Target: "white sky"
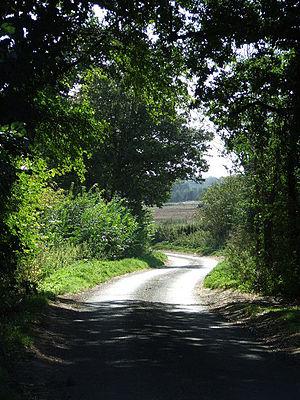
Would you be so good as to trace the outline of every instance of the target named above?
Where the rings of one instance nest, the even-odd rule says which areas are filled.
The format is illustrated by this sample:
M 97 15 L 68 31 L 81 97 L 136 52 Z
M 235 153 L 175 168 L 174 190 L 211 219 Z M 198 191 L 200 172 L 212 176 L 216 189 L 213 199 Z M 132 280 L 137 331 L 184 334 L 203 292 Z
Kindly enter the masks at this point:
M 209 176 L 220 177 L 229 175 L 233 165 L 229 155 L 224 155 L 224 145 L 222 139 L 217 135 L 215 127 L 212 122 L 210 122 L 208 118 L 204 116 L 201 110 L 195 110 L 197 109 L 191 111 L 191 119 L 190 126 L 197 128 L 202 128 L 214 133 L 214 138 L 209 144 L 210 148 L 205 158 L 209 165 L 209 170 L 202 174 L 204 178 Z
M 232 163 L 229 156 L 222 156 L 222 151 L 225 150 L 221 140 L 217 135 L 211 143 L 211 148 L 209 151 L 207 156 L 205 157 L 208 162 L 209 166 L 210 166 L 208 172 L 202 174 L 204 178 L 210 176 L 218 177 L 225 176 L 229 175 L 230 170 L 232 167 Z

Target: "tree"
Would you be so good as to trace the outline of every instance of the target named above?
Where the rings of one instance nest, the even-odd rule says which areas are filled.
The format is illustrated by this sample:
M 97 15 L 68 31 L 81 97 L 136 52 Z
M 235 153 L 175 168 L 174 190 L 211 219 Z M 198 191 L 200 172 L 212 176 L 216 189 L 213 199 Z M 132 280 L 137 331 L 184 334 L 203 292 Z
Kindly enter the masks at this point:
M 208 188 L 202 198 L 202 205 L 200 214 L 201 224 L 204 230 L 207 230 L 212 241 L 212 248 L 217 249 L 224 247 L 230 236 L 241 223 L 243 219 L 242 216 L 244 207 L 243 206 L 245 189 L 244 191 L 244 177 L 239 175 L 226 177 Z
M 18 160 L 27 157 L 32 158 L 43 155 L 50 163 L 50 167 L 58 169 L 61 165 L 80 169 L 82 157 L 89 149 L 89 130 L 94 131 L 94 120 L 87 107 L 80 107 L 70 100 L 70 90 L 80 82 L 82 71 L 92 64 L 99 66 L 115 76 L 126 75 L 126 79 L 135 83 L 136 90 L 144 85 L 151 92 L 151 79 L 145 78 L 148 71 L 152 71 L 152 80 L 156 79 L 154 92 L 162 83 L 160 92 L 167 101 L 167 97 L 162 94 L 172 90 L 171 63 L 159 69 L 159 64 L 154 66 L 153 60 L 163 57 L 163 47 L 160 42 L 152 46 L 145 30 L 155 12 L 155 4 L 151 4 L 142 11 L 139 2 L 76 1 L 66 0 L 27 1 L 19 0 L 7 0 L 0 5 L 0 168 L 0 255 L 1 259 L 0 290 L 10 284 L 16 287 L 15 274 L 20 254 L 25 251 L 16 232 L 12 233 L 7 223 L 10 213 L 18 208 L 18 200 L 10 201 L 13 189 L 18 181 Z M 105 23 L 100 23 L 93 16 L 92 7 L 97 2 L 107 13 Z M 181 67 L 180 63 L 173 63 L 175 69 Z M 102 132 L 98 126 L 98 135 Z
M 122 82 L 117 82 L 106 77 L 97 70 L 87 76 L 87 82 L 82 89 L 82 96 L 89 101 L 95 113 L 95 118 L 106 125 L 104 137 L 95 144 L 91 158 L 86 160 L 86 182 L 89 187 L 96 183 L 104 190 L 106 196 L 109 200 L 116 195 L 126 198 L 133 209 L 138 213 L 143 205 L 151 206 L 156 205 L 160 206 L 166 201 L 172 185 L 177 179 L 194 178 L 207 169 L 207 165 L 203 157 L 210 135 L 201 130 L 188 127 L 186 118 L 177 114 L 174 106 L 164 109 L 164 114 L 153 114 L 153 107 L 149 106 L 144 100 Z
M 290 295 L 299 294 L 300 270 L 299 243 L 300 239 L 299 202 L 299 179 L 300 77 L 299 16 L 295 11 L 299 5 L 297 1 L 283 2 L 276 0 L 269 1 L 261 0 L 254 1 L 242 0 L 236 2 L 207 0 L 186 2 L 186 9 L 189 13 L 189 21 L 184 30 L 177 34 L 177 38 L 185 39 L 185 52 L 188 65 L 197 77 L 198 82 L 197 95 L 199 104 L 206 107 L 211 118 L 218 126 L 221 134 L 226 141 L 228 149 L 236 152 L 249 179 L 250 189 L 253 233 L 256 242 L 254 247 L 258 278 L 258 287 L 268 291 L 269 280 L 265 279 L 267 274 L 271 275 L 274 282 L 279 282 L 272 289 Z

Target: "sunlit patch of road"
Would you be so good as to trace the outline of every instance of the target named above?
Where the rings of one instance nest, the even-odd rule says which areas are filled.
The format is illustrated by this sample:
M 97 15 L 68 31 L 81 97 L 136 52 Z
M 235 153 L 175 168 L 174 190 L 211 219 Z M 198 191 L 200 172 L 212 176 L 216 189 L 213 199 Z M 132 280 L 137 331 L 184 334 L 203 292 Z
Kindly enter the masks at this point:
M 198 297 L 195 293 L 195 287 L 216 264 L 216 260 L 210 257 L 200 257 L 192 255 L 184 255 L 170 252 L 166 252 L 168 259 L 168 265 L 163 268 L 141 272 L 122 277 L 106 285 L 101 286 L 98 291 L 94 292 L 86 301 L 95 303 L 100 302 L 110 301 L 133 300 L 163 303 L 194 307 L 196 306 L 200 307 Z

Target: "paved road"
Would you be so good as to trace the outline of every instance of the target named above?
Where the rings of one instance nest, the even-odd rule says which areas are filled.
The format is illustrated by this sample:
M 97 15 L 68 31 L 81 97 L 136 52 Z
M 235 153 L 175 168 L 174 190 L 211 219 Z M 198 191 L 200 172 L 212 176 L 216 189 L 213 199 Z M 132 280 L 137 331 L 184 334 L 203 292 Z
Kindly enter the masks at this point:
M 54 400 L 197 400 L 259 400 L 300 399 L 300 371 L 286 359 L 269 352 L 246 331 L 237 326 L 230 325 L 201 306 L 201 302 L 195 293 L 195 286 L 215 264 L 214 259 L 170 254 L 170 267 L 162 268 L 128 275 L 101 286 L 92 292 L 79 310 L 65 309 L 61 311 L 51 334 L 56 337 L 55 346 L 49 351 L 49 338 L 44 350 L 48 357 L 60 361 L 56 366 L 43 370 L 49 373 L 47 395 Z

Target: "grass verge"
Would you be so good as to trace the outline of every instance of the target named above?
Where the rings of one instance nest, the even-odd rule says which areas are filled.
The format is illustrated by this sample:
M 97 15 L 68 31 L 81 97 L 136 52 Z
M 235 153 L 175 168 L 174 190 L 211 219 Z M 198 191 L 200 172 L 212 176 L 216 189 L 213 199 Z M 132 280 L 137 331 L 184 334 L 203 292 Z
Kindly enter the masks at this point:
M 106 281 L 113 277 L 124 274 L 152 267 L 152 268 L 162 266 L 166 258 L 162 253 L 157 253 L 145 255 L 139 258 L 133 258 L 114 261 L 93 260 L 89 261 L 78 261 L 68 266 L 63 267 L 55 271 L 48 276 L 40 283 L 39 290 L 45 293 L 50 298 L 56 295 L 60 295 L 70 293 L 74 294 L 75 293 L 86 290 Z
M 207 294 L 208 298 L 211 297 L 211 308 L 234 322 L 243 322 L 257 333 L 275 348 L 290 352 L 300 352 L 300 305 L 296 303 L 288 303 L 282 299 L 277 299 L 254 294 L 250 287 L 245 283 L 240 282 L 234 275 L 232 268 L 228 262 L 225 260 L 219 263 L 205 278 L 203 284 L 204 288 L 209 289 L 221 289 Z
M 276 321 L 282 325 L 289 334 L 300 334 L 300 306 L 296 305 L 281 305 L 283 306 L 276 305 L 272 306 L 254 305 L 251 306 L 247 307 L 247 313 L 249 318 L 254 319 L 263 319 L 272 321 Z
M 53 299 L 56 295 L 79 292 L 85 290 L 108 280 L 113 277 L 124 274 L 148 268 L 155 268 L 163 266 L 167 258 L 162 252 L 156 252 L 145 255 L 139 258 L 128 259 L 124 259 L 116 261 L 102 261 L 98 260 L 88 261 L 78 261 L 55 270 L 50 274 L 40 283 L 39 290 L 39 294 L 29 297 L 4 319 L 0 320 L 0 400 L 18 400 L 24 398 L 22 393 L 17 393 L 14 387 L 11 377 L 14 363 L 21 357 L 24 350 L 33 344 L 33 326 L 39 320 L 39 316 L 43 314 L 49 299 Z
M 233 270 L 227 260 L 222 260 L 224 261 L 219 262 L 215 268 L 205 277 L 204 282 L 204 287 L 211 289 L 231 289 L 238 290 L 242 292 L 251 292 L 250 287 L 245 282 L 241 282 L 235 275 Z

